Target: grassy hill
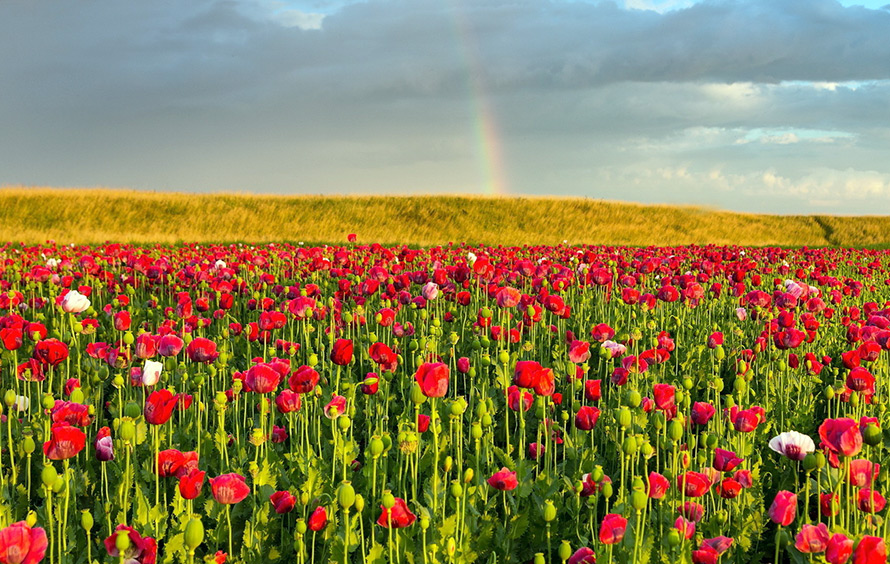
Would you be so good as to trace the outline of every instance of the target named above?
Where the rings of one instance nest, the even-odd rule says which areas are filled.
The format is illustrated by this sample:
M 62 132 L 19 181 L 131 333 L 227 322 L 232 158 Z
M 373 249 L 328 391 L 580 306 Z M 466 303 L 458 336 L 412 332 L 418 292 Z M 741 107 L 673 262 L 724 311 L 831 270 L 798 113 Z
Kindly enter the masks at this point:
M 0 241 L 36 243 L 51 239 L 64 243 L 96 243 L 108 240 L 141 243 L 272 241 L 342 242 L 349 233 L 357 233 L 360 242 L 402 243 L 417 245 L 463 242 L 512 245 L 569 243 L 634 245 L 719 244 L 801 246 L 885 246 L 890 244 L 890 217 L 787 216 L 744 214 L 690 207 L 656 205 L 650 206 L 575 198 L 436 196 L 274 196 L 219 194 L 202 195 L 97 189 L 63 189 L 28 187 L 7 187 L 0 189 Z

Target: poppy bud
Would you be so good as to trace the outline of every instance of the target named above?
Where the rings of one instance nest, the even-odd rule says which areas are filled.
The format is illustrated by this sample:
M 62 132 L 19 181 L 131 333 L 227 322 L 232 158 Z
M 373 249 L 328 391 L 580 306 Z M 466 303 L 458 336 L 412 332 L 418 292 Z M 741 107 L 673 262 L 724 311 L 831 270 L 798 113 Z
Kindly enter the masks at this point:
M 808 453 L 804 458 L 802 462 L 803 469 L 807 472 L 811 472 L 817 468 L 817 457 L 812 453 Z
M 26 521 L 25 519 L 26 523 L 29 527 L 34 527 L 37 523 L 38 517 L 36 512 L 32 510 L 27 514 Z
M 383 492 L 382 501 L 382 505 L 387 509 L 392 509 L 395 505 L 395 498 L 389 489 Z
M 192 553 L 203 542 L 204 536 L 204 528 L 200 519 L 193 518 L 187 523 L 184 536 L 185 543 Z
M 631 493 L 631 505 L 635 511 L 639 512 L 643 510 L 647 504 L 648 498 L 647 494 L 643 491 L 636 490 Z
M 12 407 L 15 403 L 16 399 L 16 395 L 14 390 L 10 389 L 5 393 L 4 397 L 4 401 L 7 407 Z
M 569 541 L 563 540 L 559 548 L 558 552 L 560 559 L 564 562 L 568 560 L 572 555 L 572 550 Z
M 668 434 L 672 441 L 677 442 L 682 438 L 683 434 L 683 429 L 682 425 L 676 420 L 672 420 L 669 425 L 668 430 Z
M 29 456 L 35 451 L 36 447 L 36 443 L 31 435 L 26 435 L 23 442 L 23 448 L 26 454 Z
M 384 449 L 384 445 L 382 439 L 376 435 L 372 437 L 370 444 L 370 450 L 372 457 L 377 458 L 383 453 Z
M 358 513 L 362 512 L 365 506 L 365 502 L 364 497 L 360 494 L 356 494 L 355 503 L 354 507 Z
M 545 564 L 545 559 L 543 553 L 536 553 L 534 559 L 534 564 Z
M 54 398 L 49 394 L 45 394 L 42 400 L 42 405 L 44 409 L 48 410 L 52 410 L 55 404 Z
M 668 545 L 672 547 L 678 547 L 681 541 L 679 533 L 676 528 L 672 528 L 668 533 L 667 538 Z
M 622 451 L 626 456 L 630 456 L 634 455 L 637 451 L 637 444 L 635 438 L 631 436 L 627 436 L 622 445 Z
M 635 390 L 631 390 L 627 396 L 627 402 L 630 407 L 635 408 L 639 407 L 642 401 L 642 397 L 639 391 Z
M 471 468 L 467 468 L 464 473 L 464 483 L 468 484 L 473 480 L 474 474 L 474 470 Z
M 50 488 L 54 485 L 58 476 L 56 470 L 53 466 L 48 464 L 43 469 L 41 475 L 41 479 L 45 487 Z
M 420 385 L 415 382 L 412 388 L 411 393 L 411 400 L 415 405 L 419 405 L 425 402 L 426 398 Z
M 601 489 L 602 494 L 606 499 L 610 498 L 613 494 L 613 485 L 609 482 L 604 482 Z

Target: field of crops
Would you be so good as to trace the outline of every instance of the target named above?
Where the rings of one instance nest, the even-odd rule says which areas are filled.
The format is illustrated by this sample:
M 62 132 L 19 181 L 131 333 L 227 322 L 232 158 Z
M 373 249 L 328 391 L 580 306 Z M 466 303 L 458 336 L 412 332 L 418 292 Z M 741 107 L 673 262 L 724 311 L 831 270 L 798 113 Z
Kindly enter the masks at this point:
M 455 563 L 730 562 L 885 563 L 887 469 L 890 423 L 884 382 L 890 371 L 890 252 L 865 250 L 720 247 L 442 246 L 421 249 L 357 243 L 352 235 L 344 246 L 240 245 L 129 246 L 6 245 L 0 249 L 0 404 L 0 563 L 323 562 Z
M 760 246 L 808 246 L 885 247 L 890 246 L 890 217 L 798 216 L 737 213 L 690 206 L 650 205 L 576 198 L 500 196 L 496 197 L 429 195 L 399 196 L 279 196 L 248 194 L 202 194 L 99 189 L 69 189 L 3 186 L 0 190 L 0 240 L 38 244 L 51 240 L 64 244 L 101 244 L 108 241 L 137 244 L 218 243 L 223 242 L 346 243 L 345 235 L 360 226 L 363 239 L 389 245 L 402 244 L 429 246 L 451 242 L 491 245 L 555 245 L 559 244 L 646 245 L 730 244 Z

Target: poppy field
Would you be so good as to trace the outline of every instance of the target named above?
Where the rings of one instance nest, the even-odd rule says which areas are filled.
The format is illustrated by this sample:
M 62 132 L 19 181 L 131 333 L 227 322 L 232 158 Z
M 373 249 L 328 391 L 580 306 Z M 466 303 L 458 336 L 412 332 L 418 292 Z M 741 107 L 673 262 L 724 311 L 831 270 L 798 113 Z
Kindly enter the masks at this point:
M 546 563 L 886 562 L 886 499 L 890 416 L 887 412 L 890 335 L 890 252 L 879 250 L 739 247 L 445 246 L 418 248 L 357 243 L 352 235 L 348 244 L 333 246 L 262 245 L 5 245 L 0 251 L 0 564 L 257 562 Z

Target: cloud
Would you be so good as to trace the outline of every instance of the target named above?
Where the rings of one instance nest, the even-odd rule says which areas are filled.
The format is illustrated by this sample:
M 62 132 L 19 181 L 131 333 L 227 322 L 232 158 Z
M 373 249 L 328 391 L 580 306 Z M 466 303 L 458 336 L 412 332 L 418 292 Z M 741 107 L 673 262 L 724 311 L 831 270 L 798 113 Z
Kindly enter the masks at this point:
M 831 0 L 711 0 L 683 7 L 686 2 L 651 2 L 656 9 L 624 9 L 624 3 L 523 0 L 376 0 L 354 3 L 342 1 L 159 0 L 134 4 L 101 0 L 77 4 L 27 0 L 0 2 L 0 74 L 4 79 L 0 116 L 5 132 L 0 138 L 0 182 L 48 184 L 125 185 L 151 189 L 252 190 L 263 192 L 323 192 L 480 191 L 500 172 L 516 193 L 556 193 L 662 201 L 700 202 L 738 208 L 803 205 L 799 198 L 746 200 L 748 186 L 763 186 L 762 171 L 772 170 L 789 185 L 845 193 L 847 179 L 872 187 L 889 172 L 890 128 L 882 121 L 890 91 L 890 12 L 843 6 Z M 814 179 L 828 170 L 832 181 L 818 185 Z

